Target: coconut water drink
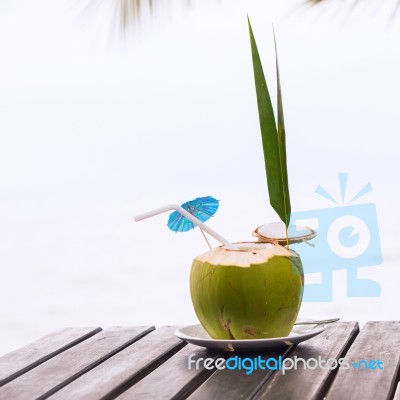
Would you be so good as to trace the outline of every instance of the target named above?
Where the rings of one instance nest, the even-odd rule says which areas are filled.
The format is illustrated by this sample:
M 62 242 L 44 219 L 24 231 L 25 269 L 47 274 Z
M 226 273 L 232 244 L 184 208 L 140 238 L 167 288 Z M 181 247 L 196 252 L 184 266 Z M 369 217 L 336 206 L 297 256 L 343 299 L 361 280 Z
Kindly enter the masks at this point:
M 252 232 L 259 242 L 231 243 L 192 215 L 180 205 L 172 204 L 136 216 L 134 220 L 139 221 L 170 210 L 175 210 L 203 230 L 223 244 L 195 258 L 192 264 L 190 276 L 190 292 L 195 311 L 202 325 L 212 338 L 232 340 L 239 339 L 254 339 L 283 337 L 289 334 L 296 320 L 301 304 L 304 286 L 304 277 L 302 264 L 299 255 L 288 246 L 292 243 L 298 243 L 315 237 L 315 232 L 307 228 L 300 233 L 296 226 L 294 234 L 290 234 L 291 228 L 281 223 L 264 224 Z
M 215 248 L 195 258 L 192 265 L 190 276 L 190 291 L 194 309 L 201 324 L 213 339 L 251 339 L 283 337 L 289 334 L 296 320 L 301 304 L 304 285 L 304 278 L 302 264 L 299 255 L 292 250 L 278 244 L 270 243 L 250 242 L 246 243 L 236 243 L 237 249 L 229 249 L 223 246 Z

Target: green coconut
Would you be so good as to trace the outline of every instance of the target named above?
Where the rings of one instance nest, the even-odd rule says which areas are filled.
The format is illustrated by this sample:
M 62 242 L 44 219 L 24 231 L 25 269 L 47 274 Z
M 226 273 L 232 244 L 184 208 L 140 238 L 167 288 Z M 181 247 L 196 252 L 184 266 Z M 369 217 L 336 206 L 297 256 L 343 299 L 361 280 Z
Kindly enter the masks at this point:
M 281 337 L 287 336 L 290 332 L 298 315 L 302 299 L 304 284 L 302 263 L 297 253 L 282 246 L 270 243 L 239 243 L 239 250 L 233 250 L 222 247 L 215 248 L 206 253 L 195 258 L 192 265 L 190 277 L 190 289 L 193 305 L 198 318 L 202 325 L 210 336 L 215 339 L 251 339 Z

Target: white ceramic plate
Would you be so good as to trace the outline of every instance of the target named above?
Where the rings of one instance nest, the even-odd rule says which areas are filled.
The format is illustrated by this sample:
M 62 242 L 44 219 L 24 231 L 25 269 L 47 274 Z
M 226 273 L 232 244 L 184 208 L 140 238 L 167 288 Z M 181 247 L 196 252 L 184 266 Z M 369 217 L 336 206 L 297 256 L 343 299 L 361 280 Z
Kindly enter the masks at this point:
M 177 337 L 190 343 L 203 347 L 228 351 L 241 351 L 264 350 L 286 347 L 309 339 L 323 332 L 326 326 L 324 324 L 318 325 L 295 325 L 289 335 L 290 336 L 285 337 L 262 339 L 228 340 L 212 339 L 200 324 L 185 327 L 178 330 L 174 333 Z

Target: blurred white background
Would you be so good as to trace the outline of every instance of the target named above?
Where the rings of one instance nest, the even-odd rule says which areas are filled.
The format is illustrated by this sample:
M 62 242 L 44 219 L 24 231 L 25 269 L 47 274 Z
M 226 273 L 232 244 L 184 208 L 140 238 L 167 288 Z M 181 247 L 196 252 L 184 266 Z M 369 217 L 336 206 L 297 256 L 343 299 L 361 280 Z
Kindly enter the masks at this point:
M 330 203 L 313 192 L 319 183 L 336 196 L 339 192 L 337 172 L 349 172 L 349 191 L 354 194 L 368 181 L 375 189 L 358 201 L 376 203 L 384 262 L 380 267 L 360 268 L 360 275 L 380 282 L 383 296 L 376 298 L 347 298 L 345 270 L 334 272 L 334 300 L 329 303 L 304 303 L 300 314 L 305 317 L 339 317 L 349 320 L 399 319 L 400 250 L 398 245 L 400 154 L 400 16 L 392 18 L 395 2 L 363 1 L 353 10 L 342 1 L 328 0 L 315 7 L 305 6 L 300 0 L 274 1 L 215 0 L 161 3 L 152 16 L 145 12 L 139 24 L 122 32 L 118 27 L 117 10 L 111 1 L 87 1 L 87 7 L 73 0 L 0 1 L 0 355 L 59 328 L 67 326 L 153 325 L 197 323 L 189 297 L 188 279 L 192 258 L 208 249 L 198 230 L 176 235 L 166 228 L 168 214 L 134 224 L 133 215 L 173 202 L 181 203 L 199 196 L 211 195 L 221 200 L 220 209 L 209 225 L 232 241 L 248 239 L 254 227 L 277 218 L 268 201 L 254 88 L 246 14 L 250 15 L 272 93 L 276 92 L 271 21 L 277 35 L 286 120 L 289 174 L 293 211 L 331 207 Z

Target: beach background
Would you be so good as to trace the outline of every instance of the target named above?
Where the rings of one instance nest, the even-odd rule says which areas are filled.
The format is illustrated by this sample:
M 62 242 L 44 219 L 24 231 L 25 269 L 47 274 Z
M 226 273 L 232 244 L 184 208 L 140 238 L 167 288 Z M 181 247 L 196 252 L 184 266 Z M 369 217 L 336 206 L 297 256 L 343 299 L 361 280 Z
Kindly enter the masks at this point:
M 134 215 L 171 203 L 181 203 L 199 196 L 211 195 L 220 200 L 220 210 L 207 224 L 232 241 L 249 239 L 255 227 L 278 218 L 269 205 L 257 113 L 246 13 L 250 15 L 271 91 L 275 94 L 275 81 L 272 22 L 277 35 L 287 135 L 288 170 L 293 212 L 333 207 L 331 203 L 314 192 L 319 184 L 336 198 L 341 198 L 337 173 L 348 173 L 348 199 L 370 181 L 373 190 L 355 202 L 376 204 L 383 260 L 382 265 L 359 268 L 359 276 L 375 280 L 381 285 L 381 297 L 348 298 L 346 270 L 333 272 L 333 302 L 303 303 L 300 316 L 321 318 L 337 316 L 345 320 L 373 320 L 400 319 L 399 303 L 400 253 L 398 242 L 399 213 L 400 101 L 400 16 L 392 15 L 397 2 L 359 2 L 356 8 L 331 0 L 312 7 L 300 1 L 257 1 L 225 0 L 153 2 L 153 11 L 143 7 L 140 19 L 131 18 L 122 30 L 119 5 L 110 1 L 35 0 L 0 1 L 0 355 L 26 344 L 54 330 L 68 326 L 197 324 L 190 300 L 188 280 L 192 258 L 208 250 L 199 230 L 177 235 L 166 228 L 168 213 L 135 224 Z M 306 276 L 307 283 L 316 277 Z

